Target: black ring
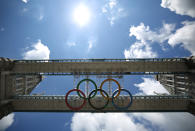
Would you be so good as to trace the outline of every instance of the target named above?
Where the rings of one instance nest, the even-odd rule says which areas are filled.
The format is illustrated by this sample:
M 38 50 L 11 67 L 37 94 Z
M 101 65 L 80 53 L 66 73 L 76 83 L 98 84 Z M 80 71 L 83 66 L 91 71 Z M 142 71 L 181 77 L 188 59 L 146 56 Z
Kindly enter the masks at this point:
M 98 90 L 93 90 L 89 95 L 88 101 L 90 106 L 96 110 L 102 110 L 107 107 L 108 103 L 109 103 L 109 99 L 106 99 L 107 100 L 106 104 L 102 107 L 94 107 L 96 106 L 92 105 L 91 100 L 91 96 L 93 93 L 94 92 L 100 91 L 105 93 L 107 97 L 108 98 L 109 96 L 106 91 L 105 91 L 101 89 L 96 89 Z

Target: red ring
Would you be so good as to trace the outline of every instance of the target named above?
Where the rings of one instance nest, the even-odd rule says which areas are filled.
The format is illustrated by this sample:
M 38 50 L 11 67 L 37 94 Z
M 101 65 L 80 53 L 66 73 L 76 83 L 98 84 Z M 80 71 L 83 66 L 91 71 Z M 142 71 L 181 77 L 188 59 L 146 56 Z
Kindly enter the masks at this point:
M 69 90 L 65 97 L 65 102 L 66 104 L 71 110 L 78 111 L 86 104 L 86 98 L 85 100 L 86 96 L 85 95 L 81 90 L 77 89 L 71 89 L 73 90 Z M 69 105 L 68 100 L 68 96 L 71 92 L 75 91 L 79 92 L 83 95 L 84 99 L 84 100 L 83 104 L 79 107 L 74 108 Z

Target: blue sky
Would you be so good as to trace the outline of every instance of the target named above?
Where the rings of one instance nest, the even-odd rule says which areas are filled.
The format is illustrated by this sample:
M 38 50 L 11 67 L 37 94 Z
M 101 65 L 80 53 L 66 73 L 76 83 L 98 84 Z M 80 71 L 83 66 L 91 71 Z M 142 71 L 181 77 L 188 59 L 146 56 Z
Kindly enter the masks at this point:
M 147 2 L 142 0 L 101 0 L 54 0 L 0 0 L 0 56 L 15 59 L 55 59 L 78 58 L 146 58 L 187 57 L 195 54 L 195 4 L 194 0 L 148 0 Z M 115 130 L 170 130 L 193 130 L 195 127 L 195 118 L 189 113 L 106 113 L 99 114 L 91 113 L 29 113 L 17 112 L 9 115 L 0 120 L 0 130 L 5 130 L 9 131 L 16 130 L 20 131 L 23 130 L 47 130 L 51 131 L 55 130 L 92 131 L 98 131 L 102 129 L 106 131 Z M 159 93 L 163 93 L 167 91 L 151 76 L 125 76 L 120 82 L 133 94 L 153 95 L 155 91 Z M 32 93 L 59 94 L 64 94 L 70 89 L 74 87 L 72 76 L 47 76 Z M 85 78 L 81 76 L 80 80 Z M 92 79 L 97 80 L 94 76 Z

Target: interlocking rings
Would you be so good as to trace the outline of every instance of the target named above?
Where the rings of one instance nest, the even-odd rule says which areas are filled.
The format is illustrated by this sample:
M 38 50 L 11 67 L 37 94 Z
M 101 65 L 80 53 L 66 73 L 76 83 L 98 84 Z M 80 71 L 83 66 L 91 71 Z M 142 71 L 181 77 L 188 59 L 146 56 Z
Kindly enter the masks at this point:
M 106 108 L 108 105 L 111 98 L 112 101 L 112 105 L 118 110 L 127 110 L 131 105 L 133 101 L 133 98 L 130 92 L 126 89 L 121 89 L 119 82 L 114 79 L 107 79 L 102 82 L 99 89 L 98 89 L 96 84 L 93 80 L 89 79 L 82 79 L 77 85 L 76 89 L 69 90 L 65 97 L 65 102 L 68 108 L 72 109 L 70 110 L 78 111 L 84 107 L 86 103 L 87 99 L 89 104 L 93 109 L 98 110 L 102 110 Z M 82 100 L 83 98 L 83 103 L 78 107 L 72 107 L 68 102 L 68 96 L 72 91 L 76 91 L 78 95 Z M 130 101 L 127 106 L 123 107 L 119 107 L 115 102 L 115 101 L 120 94 L 121 91 L 127 92 L 128 93 L 130 97 Z M 110 99 L 108 93 L 104 90 L 102 88 L 104 83 L 108 81 L 113 81 L 118 85 L 118 89 L 117 90 L 113 92 L 112 96 Z M 86 96 L 79 88 L 80 84 L 85 81 L 90 81 L 95 86 L 95 90 L 91 91 L 87 97 Z M 106 100 L 105 104 L 103 106 L 97 107 L 93 104 L 92 103 L 92 98 L 97 99 L 93 97 L 95 97 L 98 91 L 99 91 L 103 99 Z

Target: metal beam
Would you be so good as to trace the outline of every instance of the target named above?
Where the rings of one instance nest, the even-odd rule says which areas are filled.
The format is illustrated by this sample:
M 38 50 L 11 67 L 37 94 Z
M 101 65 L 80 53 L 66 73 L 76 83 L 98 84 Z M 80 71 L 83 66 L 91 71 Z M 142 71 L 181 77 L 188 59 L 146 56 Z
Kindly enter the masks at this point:
M 86 105 L 78 112 L 171 112 L 188 111 L 188 107 L 190 99 L 188 97 L 184 96 L 133 96 L 133 102 L 131 106 L 126 110 L 118 110 L 113 107 L 111 100 L 108 105 L 104 110 L 98 111 L 92 108 L 88 103 L 87 101 Z M 14 111 L 44 111 L 50 111 L 57 112 L 55 111 L 64 112 L 74 112 L 70 109 L 69 109 L 65 103 L 65 96 L 17 96 L 12 102 L 13 107 Z M 83 99 L 82 99 L 77 96 L 70 96 L 68 100 L 69 104 L 72 105 L 80 105 L 81 102 L 82 104 Z M 127 105 L 126 101 L 128 100 L 128 96 L 119 96 L 118 101 L 121 105 L 122 106 Z M 98 96 L 92 99 L 97 107 L 101 105 L 103 100 L 104 101 L 105 101 L 101 96 L 101 100 Z
M 119 74 L 121 73 L 126 74 L 141 73 L 141 74 L 149 72 L 152 73 L 158 72 L 171 73 L 185 73 L 190 72 L 186 63 L 188 59 L 180 59 L 172 58 L 167 59 L 77 59 L 55 60 L 20 60 L 14 61 L 14 66 L 11 72 L 16 74 L 19 73 L 43 73 L 48 74 L 57 73 L 78 74 L 86 74 L 91 73 L 98 74 L 102 74 L 107 73 L 105 74 L 114 73 Z

